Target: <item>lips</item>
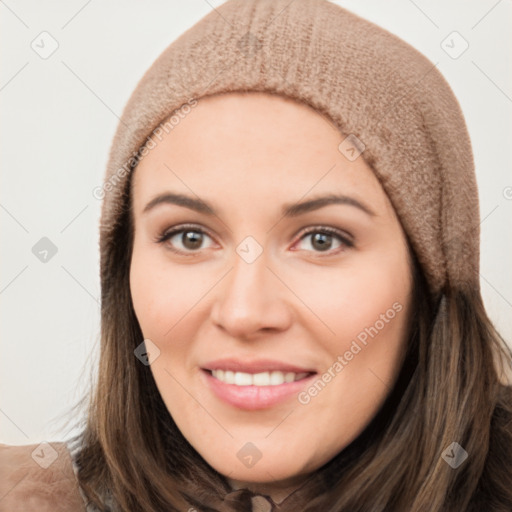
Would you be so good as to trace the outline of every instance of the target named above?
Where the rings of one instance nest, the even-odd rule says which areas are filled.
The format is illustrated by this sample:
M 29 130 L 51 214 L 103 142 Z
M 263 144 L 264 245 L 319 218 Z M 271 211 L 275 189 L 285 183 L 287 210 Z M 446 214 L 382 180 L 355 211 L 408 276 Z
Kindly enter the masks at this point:
M 301 391 L 311 380 L 317 372 L 313 369 L 294 365 L 274 360 L 257 360 L 248 362 L 230 358 L 208 362 L 201 369 L 202 378 L 205 384 L 217 398 L 230 405 L 241 409 L 250 410 L 267 409 L 291 398 Z

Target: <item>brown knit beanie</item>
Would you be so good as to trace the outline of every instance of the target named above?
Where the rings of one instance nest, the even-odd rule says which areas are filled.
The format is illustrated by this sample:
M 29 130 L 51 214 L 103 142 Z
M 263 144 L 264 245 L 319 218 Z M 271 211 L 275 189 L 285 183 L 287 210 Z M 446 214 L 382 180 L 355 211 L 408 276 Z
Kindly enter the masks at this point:
M 169 46 L 143 76 L 125 107 L 113 141 L 104 183 L 98 196 L 104 197 L 100 230 L 101 282 L 104 287 L 116 264 L 113 258 L 116 226 L 126 205 L 128 177 L 137 163 L 165 133 L 172 130 L 203 96 L 232 91 L 259 91 L 282 95 L 307 104 L 328 117 L 340 130 L 340 150 L 349 160 L 361 157 L 371 166 L 392 203 L 420 263 L 434 297 L 446 286 L 479 289 L 479 208 L 472 149 L 461 109 L 450 87 L 435 65 L 415 49 L 391 33 L 335 4 L 321 0 L 229 0 L 207 15 Z

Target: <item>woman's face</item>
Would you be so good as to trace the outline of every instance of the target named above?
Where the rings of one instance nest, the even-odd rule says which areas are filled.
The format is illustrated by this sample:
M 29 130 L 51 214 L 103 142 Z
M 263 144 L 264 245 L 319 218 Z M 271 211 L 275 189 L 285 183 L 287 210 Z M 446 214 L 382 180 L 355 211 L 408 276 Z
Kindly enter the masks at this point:
M 390 202 L 370 168 L 331 123 L 310 108 L 277 96 L 260 93 L 233 93 L 200 99 L 168 134 L 162 131 L 135 171 L 132 194 L 135 231 L 130 277 L 133 305 L 150 354 L 150 367 L 161 396 L 180 431 L 211 466 L 234 481 L 287 484 L 297 481 L 331 459 L 359 435 L 381 407 L 398 373 L 405 352 L 412 280 L 405 237 Z M 339 201 L 327 202 L 322 198 L 339 196 Z

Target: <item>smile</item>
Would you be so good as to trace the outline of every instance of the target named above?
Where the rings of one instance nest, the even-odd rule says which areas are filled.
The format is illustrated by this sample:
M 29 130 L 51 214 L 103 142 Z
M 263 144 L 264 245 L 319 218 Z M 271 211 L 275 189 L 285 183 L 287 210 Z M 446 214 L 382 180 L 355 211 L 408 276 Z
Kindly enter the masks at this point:
M 210 391 L 215 398 L 228 405 L 240 409 L 250 411 L 268 409 L 293 399 L 309 385 L 316 376 L 318 372 L 265 371 L 260 371 L 256 373 L 251 373 L 231 370 L 215 369 L 203 369 L 199 372 L 204 384 Z
M 289 383 L 303 379 L 309 375 L 309 372 L 294 373 L 296 372 L 269 371 L 251 374 L 251 373 L 227 371 L 226 371 L 220 369 L 211 371 L 212 376 L 216 379 L 227 384 L 233 384 L 237 386 L 277 386 L 285 383 Z

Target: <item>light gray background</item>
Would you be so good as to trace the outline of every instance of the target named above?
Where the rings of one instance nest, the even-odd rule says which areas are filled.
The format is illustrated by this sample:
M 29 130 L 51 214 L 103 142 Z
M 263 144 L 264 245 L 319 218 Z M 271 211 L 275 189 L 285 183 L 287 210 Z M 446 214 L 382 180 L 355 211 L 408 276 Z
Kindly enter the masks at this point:
M 2 232 L 0 290 L 1 309 L 0 410 L 0 442 L 15 444 L 62 440 L 65 421 L 57 422 L 85 388 L 98 360 L 100 286 L 99 282 L 98 225 L 101 203 L 92 196 L 92 189 L 101 184 L 111 140 L 124 105 L 140 77 L 168 44 L 222 2 L 154 0 L 150 2 L 119 0 L 26 1 L 0 0 L 2 59 L 0 81 L 2 166 L 0 193 L 0 220 Z M 512 110 L 511 31 L 512 0 L 391 0 L 343 0 L 335 2 L 378 24 L 412 44 L 438 66 L 451 85 L 465 114 L 474 149 L 481 207 L 481 278 L 484 300 L 491 317 L 510 344 L 512 339 L 512 195 L 511 154 Z M 32 253 L 32 248 L 42 237 L 48 237 L 59 251 L 44 264 Z M 30 46 L 41 44 L 39 34 L 46 30 L 58 43 L 58 50 L 44 60 Z M 456 30 L 470 45 L 456 60 L 441 47 L 443 41 L 456 53 L 463 41 L 449 34 Z

